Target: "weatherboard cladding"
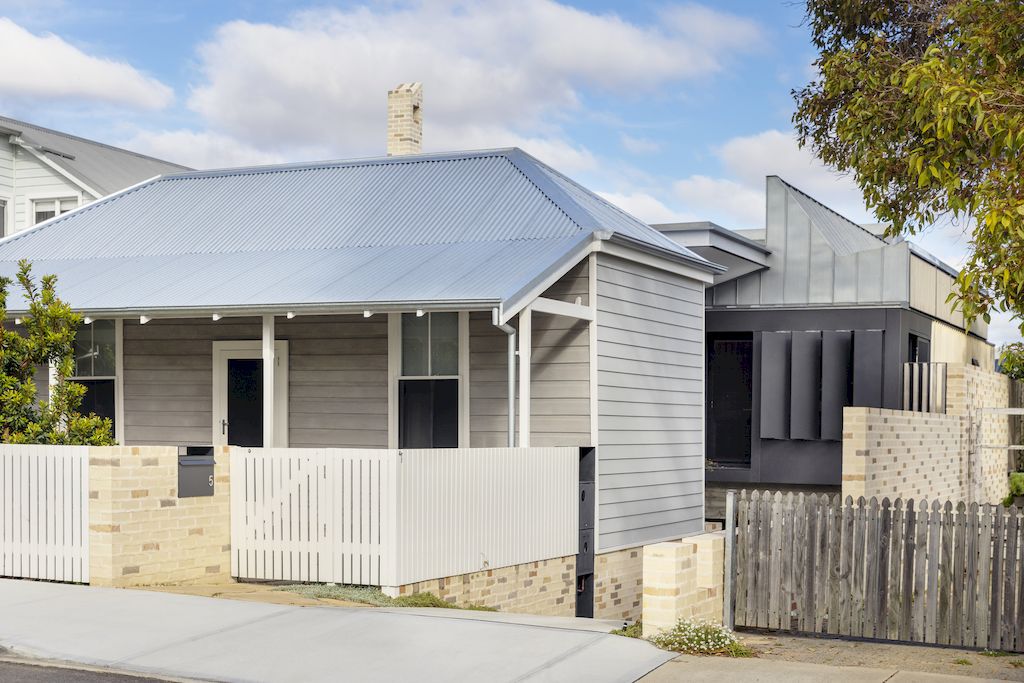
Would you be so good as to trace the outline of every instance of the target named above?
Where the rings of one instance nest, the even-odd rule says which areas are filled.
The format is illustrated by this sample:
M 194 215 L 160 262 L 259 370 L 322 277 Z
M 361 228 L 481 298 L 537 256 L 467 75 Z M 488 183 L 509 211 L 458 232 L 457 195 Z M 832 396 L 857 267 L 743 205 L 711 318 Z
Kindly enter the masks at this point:
M 157 179 L 50 221 L 40 227 L 0 241 L 0 275 L 12 272 L 18 259 L 31 259 L 39 272 L 54 272 L 60 276 L 62 296 L 73 305 L 88 310 L 423 301 L 473 301 L 496 304 L 515 294 L 541 272 L 561 262 L 596 231 L 606 231 L 644 242 L 691 264 L 708 265 L 702 259 L 517 149 L 186 173 Z
M 19 132 L 22 139 L 28 144 L 41 146 L 62 154 L 44 153 L 46 158 L 95 190 L 103 194 L 108 194 L 161 174 L 178 172 L 189 169 L 183 166 L 45 128 L 21 121 L 0 116 L 0 127 Z

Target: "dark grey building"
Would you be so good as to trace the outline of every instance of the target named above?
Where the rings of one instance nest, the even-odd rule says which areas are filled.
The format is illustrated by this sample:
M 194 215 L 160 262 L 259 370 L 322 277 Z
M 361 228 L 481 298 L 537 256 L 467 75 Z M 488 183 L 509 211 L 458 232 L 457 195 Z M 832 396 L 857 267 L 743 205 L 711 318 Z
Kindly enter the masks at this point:
M 725 487 L 796 488 L 807 490 L 838 490 L 841 483 L 842 441 L 842 410 L 844 406 L 903 408 L 903 363 L 932 361 L 971 363 L 992 367 L 993 353 L 984 323 L 964 333 L 961 317 L 951 312 L 946 301 L 957 271 L 908 241 L 886 241 L 879 230 L 852 222 L 775 176 L 767 178 L 767 212 L 765 230 L 732 231 L 708 222 L 656 225 L 659 230 L 708 259 L 729 267 L 706 292 L 706 439 L 708 516 L 713 518 Z

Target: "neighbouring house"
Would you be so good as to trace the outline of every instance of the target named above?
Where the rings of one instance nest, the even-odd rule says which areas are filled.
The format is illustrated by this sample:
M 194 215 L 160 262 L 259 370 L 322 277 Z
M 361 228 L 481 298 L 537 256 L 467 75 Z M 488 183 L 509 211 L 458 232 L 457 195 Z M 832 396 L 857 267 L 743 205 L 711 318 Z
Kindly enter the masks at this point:
M 580 447 L 582 478 L 594 479 L 595 517 L 592 529 L 581 507 L 581 556 L 568 590 L 594 602 L 594 616 L 627 618 L 639 616 L 643 545 L 704 531 L 703 361 L 705 288 L 720 268 L 518 149 L 415 155 L 400 154 L 384 158 L 175 173 L 144 182 L 0 241 L 0 273 L 11 274 L 19 259 L 29 259 L 38 273 L 56 273 L 61 297 L 89 318 L 82 337 L 79 379 L 90 383 L 91 406 L 113 418 L 118 442 L 129 445 L 225 444 L 255 447 L 385 449 L 477 449 L 489 447 Z M 11 299 L 9 315 L 17 316 L 19 301 Z
M 727 268 L 706 291 L 707 515 L 721 518 L 727 487 L 838 492 L 842 482 L 844 406 L 911 410 L 904 397 L 905 363 L 971 364 L 992 371 L 994 363 L 993 347 L 986 339 L 988 326 L 979 321 L 964 332 L 963 319 L 946 301 L 958 272 L 909 241 L 886 240 L 878 226 L 859 226 L 776 176 L 767 177 L 766 229 L 733 231 L 708 222 L 655 225 L 666 237 Z
M 184 171 L 186 167 L 6 117 L 0 115 L 0 237 L 10 235 L 112 193 L 161 174 Z

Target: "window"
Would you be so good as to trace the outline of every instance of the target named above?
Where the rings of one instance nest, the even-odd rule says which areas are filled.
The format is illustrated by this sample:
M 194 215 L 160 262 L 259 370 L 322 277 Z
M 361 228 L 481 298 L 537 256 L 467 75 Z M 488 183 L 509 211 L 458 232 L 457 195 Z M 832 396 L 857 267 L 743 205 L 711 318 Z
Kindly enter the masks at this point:
M 929 340 L 920 336 L 913 334 L 909 334 L 909 343 L 908 362 L 923 363 L 929 362 L 930 358 L 930 344 Z
M 74 375 L 70 379 L 86 387 L 86 393 L 79 411 L 83 414 L 93 413 L 115 421 L 116 336 L 115 320 L 97 320 L 80 328 L 75 340 L 74 356 L 75 362 Z
M 0 199 L 0 237 L 7 236 L 7 201 L 3 199 Z
M 453 448 L 458 446 L 459 420 L 459 321 L 457 313 L 432 313 L 421 316 L 401 314 L 401 369 L 399 381 L 399 448 Z
M 61 215 L 70 211 L 78 206 L 78 200 L 74 198 L 59 198 L 57 199 L 50 199 L 36 200 L 32 201 L 34 220 L 34 224 L 36 224 L 57 216 Z

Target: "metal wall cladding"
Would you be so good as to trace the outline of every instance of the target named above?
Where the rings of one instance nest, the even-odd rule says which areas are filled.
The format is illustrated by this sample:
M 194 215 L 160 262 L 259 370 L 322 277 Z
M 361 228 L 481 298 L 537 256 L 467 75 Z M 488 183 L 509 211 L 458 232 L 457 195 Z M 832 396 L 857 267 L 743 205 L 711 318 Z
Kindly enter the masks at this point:
M 767 182 L 766 246 L 772 252 L 768 259 L 769 270 L 750 274 L 714 288 L 712 298 L 715 306 L 783 305 L 790 306 L 826 305 L 898 304 L 909 302 L 910 264 L 910 243 L 889 244 L 776 177 L 770 177 Z
M 499 302 L 519 291 L 545 270 L 556 266 L 596 230 L 618 233 L 672 250 L 688 261 L 702 263 L 701 258 L 519 150 L 505 150 L 195 172 L 168 176 L 105 199 L 0 242 L 0 273 L 12 274 L 19 258 L 31 259 L 38 272 L 58 274 L 63 299 L 84 310 L 320 303 L 355 303 L 447 300 Z

